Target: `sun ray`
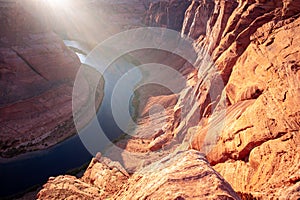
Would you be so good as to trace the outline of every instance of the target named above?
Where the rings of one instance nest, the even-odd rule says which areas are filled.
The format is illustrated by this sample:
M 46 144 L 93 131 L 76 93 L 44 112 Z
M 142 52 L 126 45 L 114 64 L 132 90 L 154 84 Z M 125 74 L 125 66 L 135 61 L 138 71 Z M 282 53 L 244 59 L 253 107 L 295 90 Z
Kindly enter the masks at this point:
M 69 0 L 43 0 L 44 2 L 53 7 L 62 7 L 69 6 L 71 1 Z

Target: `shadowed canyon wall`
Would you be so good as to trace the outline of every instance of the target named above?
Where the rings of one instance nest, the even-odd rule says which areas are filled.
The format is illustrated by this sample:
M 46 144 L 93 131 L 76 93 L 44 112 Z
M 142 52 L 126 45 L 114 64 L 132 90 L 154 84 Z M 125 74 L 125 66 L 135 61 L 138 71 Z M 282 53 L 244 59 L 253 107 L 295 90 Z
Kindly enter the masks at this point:
M 65 46 L 62 40 L 55 33 L 51 31 L 51 26 L 45 22 L 42 16 L 38 15 L 38 8 L 34 1 L 0 1 L 0 22 L 1 26 L 0 39 L 0 92 L 1 96 L 0 101 L 0 132 L 1 136 L 0 147 L 0 157 L 12 157 L 27 152 L 47 148 L 77 133 L 73 122 L 72 111 L 72 98 L 73 84 L 77 71 L 81 64 L 75 53 Z M 88 81 L 94 80 L 95 71 L 86 69 L 90 76 L 84 87 L 88 87 Z M 86 103 L 88 99 L 84 99 L 81 103 Z
M 0 56 L 0 90 L 1 96 L 0 103 L 1 157 L 10 157 L 20 153 L 46 147 L 66 138 L 75 131 L 73 123 L 71 106 L 72 98 L 72 81 L 75 77 L 78 68 L 80 63 L 76 55 L 71 51 L 65 47 L 61 39 L 48 29 L 49 27 L 35 19 L 18 1 L 0 1 L 0 7 L 1 17 L 0 21 L 1 25 L 0 41 L 1 45 Z

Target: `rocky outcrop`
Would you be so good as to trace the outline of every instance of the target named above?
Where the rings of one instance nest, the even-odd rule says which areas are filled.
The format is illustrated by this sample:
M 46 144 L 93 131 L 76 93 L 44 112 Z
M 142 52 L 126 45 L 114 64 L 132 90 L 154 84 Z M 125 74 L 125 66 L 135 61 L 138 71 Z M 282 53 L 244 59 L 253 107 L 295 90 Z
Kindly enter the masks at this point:
M 128 185 L 123 188 L 116 197 L 121 197 L 121 199 L 240 199 L 232 189 L 230 185 L 217 173 L 209 165 L 203 155 L 196 151 L 190 150 L 191 151 L 186 151 L 174 153 L 159 161 L 148 166 L 134 174 L 128 181 Z
M 206 151 L 208 160 L 229 182 L 237 192 L 250 194 L 254 197 L 269 198 L 277 198 L 283 195 L 284 191 L 293 191 L 291 196 L 298 197 L 300 192 L 296 190 L 299 179 L 299 110 L 299 72 L 298 68 L 299 60 L 299 36 L 295 33 L 299 32 L 299 10 L 298 1 L 274 1 L 270 2 L 230 1 L 216 1 L 214 8 L 207 12 L 209 17 L 206 27 L 206 31 L 201 30 L 201 34 L 194 34 L 195 21 L 200 20 L 202 24 L 204 18 L 197 18 L 197 9 L 213 8 L 208 0 L 207 4 L 194 2 L 187 11 L 186 16 L 194 16 L 194 22 L 190 23 L 186 18 L 184 31 L 197 39 L 199 47 L 206 47 L 211 54 L 216 68 L 220 71 L 226 87 L 223 92 L 227 97 L 227 105 L 225 122 L 211 118 L 209 123 L 198 128 L 192 146 L 196 149 Z M 216 145 L 207 151 L 207 136 L 209 127 L 218 127 Z
M 0 101 L 0 157 L 10 157 L 30 151 L 47 148 L 59 142 L 76 133 L 73 121 L 72 112 L 72 98 L 73 84 L 80 62 L 76 55 L 64 45 L 63 41 L 45 25 L 37 19 L 34 12 L 31 15 L 21 1 L 0 1 L 0 8 L 1 16 L 0 23 L 4 31 L 0 33 L 0 92 L 1 96 Z M 85 99 L 80 103 L 86 103 Z M 95 72 L 88 72 L 95 75 Z M 88 80 L 85 85 L 88 87 Z
M 240 199 L 232 189 L 230 185 L 210 166 L 204 156 L 195 150 L 191 150 L 177 153 L 147 167 L 131 176 L 129 179 L 115 165 L 107 166 L 112 162 L 107 162 L 108 158 L 105 158 L 106 162 L 100 159 L 93 159 L 89 167 L 81 179 L 77 179 L 71 176 L 61 176 L 54 178 L 50 178 L 48 182 L 38 194 L 38 199 L 60 199 L 64 198 L 73 199 L 145 199 L 233 199 Z
M 208 1 L 204 3 L 200 1 L 192 1 L 191 5 L 188 8 L 185 13 L 185 15 L 182 29 L 182 33 L 194 39 L 196 39 L 200 37 L 201 36 L 205 36 L 206 34 L 207 24 L 210 17 L 212 13 L 214 6 L 214 5 L 213 1 Z
M 79 179 L 73 176 L 61 176 L 49 178 L 48 182 L 45 184 L 43 189 L 38 193 L 37 199 L 62 199 L 66 198 L 75 199 L 107 199 L 111 197 L 121 189 L 123 185 L 127 183 L 128 176 L 123 174 L 115 163 L 108 158 L 100 159 L 96 157 L 91 162 L 89 166 L 83 176 Z
M 85 200 L 94 199 L 102 199 L 100 193 L 99 188 L 96 187 L 92 185 L 79 180 L 75 177 L 71 176 L 60 176 L 56 178 L 50 178 L 46 185 L 43 187 L 47 187 L 47 190 L 44 189 L 40 191 L 37 197 L 37 199 L 81 199 Z
M 183 0 L 170 0 L 168 1 L 161 1 L 151 2 L 148 10 L 147 11 L 146 15 L 144 20 L 146 25 L 151 26 L 156 26 L 170 28 L 175 30 L 180 31 L 182 27 L 182 23 L 184 18 L 184 14 L 187 7 L 189 6 L 190 2 L 186 0 L 182 1 Z
M 206 154 L 208 160 L 233 187 L 238 192 L 245 197 L 260 198 L 278 198 L 287 195 L 295 198 L 299 196 L 298 186 L 299 178 L 299 88 L 299 36 L 295 33 L 299 32 L 299 1 L 233 1 L 193 1 L 185 13 L 182 33 L 194 38 L 196 48 L 199 53 L 199 57 L 195 65 L 198 69 L 198 75 L 190 73 L 187 83 L 187 87 L 177 96 L 167 98 L 163 96 L 157 96 L 155 101 L 164 106 L 166 115 L 160 115 L 159 112 L 151 114 L 153 118 L 142 118 L 135 136 L 127 141 L 119 141 L 120 146 L 127 151 L 132 152 L 130 156 L 125 153 L 120 152 L 125 166 L 133 171 L 137 170 L 134 166 L 143 166 L 143 163 L 133 164 L 134 156 L 141 158 L 148 164 L 155 161 L 158 157 L 168 155 L 178 147 L 183 148 L 191 148 L 201 151 Z M 146 113 L 153 103 L 150 99 L 144 108 Z M 161 130 L 153 131 L 151 124 L 161 126 Z M 146 155 L 132 155 L 136 152 L 142 152 Z M 163 99 L 172 104 L 165 106 Z
M 129 178 L 120 166 L 108 164 L 102 160 L 93 161 L 85 176 L 79 180 L 73 177 L 61 176 L 50 180 L 39 194 L 39 198 L 58 198 L 62 195 L 79 195 L 73 198 L 101 198 L 128 199 L 151 198 L 155 199 L 166 198 L 174 199 L 197 198 L 221 198 L 238 199 L 230 187 L 214 170 L 218 171 L 241 197 L 247 199 L 261 198 L 266 199 L 298 199 L 300 195 L 299 188 L 300 173 L 299 124 L 300 119 L 299 94 L 300 88 L 299 55 L 300 5 L 298 0 L 255 1 L 245 0 L 199 0 L 190 2 L 185 14 L 181 33 L 195 39 L 195 48 L 198 53 L 198 59 L 194 64 L 197 70 L 190 70 L 187 63 L 174 59 L 169 61 L 176 64 L 172 67 L 183 73 L 187 79 L 186 86 L 179 94 L 154 94 L 145 98 L 139 108 L 140 114 L 137 120 L 139 126 L 135 130 L 135 134 L 121 139 L 116 143 L 117 149 L 108 149 L 106 153 L 111 159 L 120 161 L 128 172 L 133 175 Z M 181 6 L 187 2 L 170 1 L 150 4 L 150 9 L 146 19 L 148 24 L 167 27 L 172 25 L 177 30 L 179 26 L 178 19 L 182 12 L 176 12 L 174 19 L 169 18 L 167 12 L 178 9 L 171 2 Z M 195 149 L 205 154 L 208 161 L 214 169 L 208 166 L 204 158 L 195 151 L 186 149 Z M 164 107 L 164 113 L 159 110 L 150 110 L 157 102 Z M 121 179 L 122 185 L 117 184 L 111 176 Z M 64 179 L 68 184 L 67 188 L 63 186 Z M 146 115 L 151 111 L 151 115 Z

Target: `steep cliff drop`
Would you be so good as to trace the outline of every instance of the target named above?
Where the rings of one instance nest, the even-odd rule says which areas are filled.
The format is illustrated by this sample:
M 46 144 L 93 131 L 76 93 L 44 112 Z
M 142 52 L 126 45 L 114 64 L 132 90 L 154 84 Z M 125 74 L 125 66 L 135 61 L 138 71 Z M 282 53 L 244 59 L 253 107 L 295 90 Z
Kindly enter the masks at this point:
M 299 156 L 300 148 L 299 123 L 300 119 L 299 94 L 300 89 L 299 54 L 300 42 L 299 31 L 300 1 L 285 1 L 205 0 L 190 2 L 183 19 L 182 32 L 195 40 L 195 48 L 200 56 L 194 64 L 198 68 L 197 72 L 189 70 L 187 86 L 179 95 L 152 96 L 141 109 L 146 114 L 153 103 L 158 102 L 164 105 L 168 116 L 168 123 L 164 130 L 155 133 L 147 131 L 151 124 L 159 124 L 162 119 L 157 112 L 156 118 L 149 119 L 143 115 L 138 119 L 140 125 L 135 137 L 122 139 L 116 143 L 130 153 L 145 152 L 144 163 L 136 163 L 124 154 L 122 158 L 122 165 L 132 175 L 128 178 L 121 168 L 96 158 L 91 163 L 84 176 L 80 180 L 70 176 L 62 176 L 51 178 L 37 196 L 41 199 L 59 199 L 67 197 L 86 199 L 98 198 L 127 199 L 200 199 L 210 198 L 221 199 L 239 199 L 228 184 L 244 199 L 300 199 L 300 175 Z M 166 26 L 164 9 L 157 10 L 152 3 L 153 14 L 147 13 L 151 25 L 155 21 L 156 25 Z M 179 117 L 184 111 L 182 106 L 189 100 L 191 106 L 184 115 L 184 120 Z M 212 71 L 204 60 L 209 56 L 217 71 Z M 217 75 L 221 75 L 225 89 L 215 84 Z M 181 150 L 173 151 L 173 141 L 179 142 Z M 172 1 L 178 7 L 175 0 L 160 4 L 172 8 Z M 219 89 L 221 93 L 212 100 L 212 93 Z M 183 72 L 187 66 L 184 62 L 180 68 Z M 113 152 L 108 152 L 107 156 L 114 158 Z M 151 153 L 158 150 L 162 151 L 159 155 Z M 204 185 L 213 183 L 211 187 L 202 186 L 202 180 Z M 198 151 L 206 155 L 207 161 L 203 157 Z M 226 117 L 221 115 L 225 109 Z M 226 181 L 216 172 L 217 171 L 224 177 Z M 214 167 L 209 167 L 208 162 Z M 120 180 L 117 184 L 114 180 Z
M 216 172 L 210 167 L 206 159 L 198 152 L 194 150 L 189 151 L 179 152 L 170 159 L 163 159 L 164 164 L 159 163 L 147 167 L 133 175 L 129 178 L 115 165 L 113 161 L 108 162 L 104 162 L 100 160 L 93 159 L 90 165 L 81 179 L 77 179 L 71 176 L 60 176 L 55 178 L 51 178 L 37 196 L 38 199 L 63 199 L 67 198 L 80 199 L 170 199 L 240 199 L 232 189 L 230 185 Z
M 70 49 L 65 46 L 61 38 L 51 30 L 51 26 L 43 16 L 39 15 L 41 7 L 37 7 L 38 2 L 29 0 L 27 1 L 0 1 L 0 23 L 1 27 L 0 38 L 0 92 L 1 96 L 0 101 L 0 157 L 5 158 L 13 157 L 23 153 L 48 148 L 77 133 L 74 125 L 72 113 L 72 99 L 73 83 L 75 79 L 77 71 L 81 64 L 75 53 Z M 90 75 L 83 87 L 88 87 L 88 83 L 95 77 L 95 71 L 88 69 L 86 70 Z M 85 104 L 87 100 L 83 99 L 81 103 Z
M 64 46 L 63 42 L 59 37 L 49 30 L 49 27 L 38 20 L 34 19 L 32 15 L 20 5 L 20 1 L 0 1 L 0 8 L 1 15 L 0 20 L 1 27 L 0 40 L 1 45 L 0 54 L 0 91 L 1 95 L 0 102 L 0 132 L 1 136 L 0 147 L 0 153 L 1 157 L 12 157 L 25 152 L 46 148 L 64 139 L 74 133 L 75 129 L 73 124 L 72 113 L 72 81 L 73 81 L 80 63 L 78 59 L 74 53 Z
M 198 40 L 199 45 L 208 45 L 216 66 L 219 70 L 226 84 L 224 92 L 227 97 L 227 109 L 225 125 L 220 129 L 217 145 L 208 152 L 207 157 L 209 161 L 232 186 L 238 192 L 242 193 L 244 197 L 296 199 L 300 197 L 299 188 L 300 161 L 299 157 L 300 139 L 299 130 L 300 124 L 299 105 L 300 74 L 298 65 L 300 57 L 299 50 L 300 39 L 298 34 L 300 21 L 299 17 L 300 7 L 299 1 L 212 1 L 193 2 L 186 13 L 183 31 Z M 205 126 L 201 126 L 197 132 L 192 145 L 194 149 L 203 150 L 203 137 L 205 137 Z M 211 120 L 207 126 L 219 126 L 218 121 Z M 202 24 L 204 19 L 208 19 L 204 27 L 196 27 Z M 192 17 L 194 23 L 190 22 Z M 201 16 L 206 12 L 205 16 Z

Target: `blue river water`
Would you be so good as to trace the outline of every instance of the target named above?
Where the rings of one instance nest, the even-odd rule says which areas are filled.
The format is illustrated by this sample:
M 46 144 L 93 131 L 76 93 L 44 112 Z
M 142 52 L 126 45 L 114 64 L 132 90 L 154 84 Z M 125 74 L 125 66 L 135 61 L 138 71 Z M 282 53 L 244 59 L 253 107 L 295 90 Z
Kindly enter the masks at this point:
M 5 196 L 12 195 L 23 191 L 35 185 L 41 185 L 47 181 L 50 176 L 55 176 L 64 174 L 69 170 L 83 165 L 91 160 L 92 156 L 86 149 L 81 140 L 78 134 L 77 134 L 58 144 L 45 150 L 28 153 L 20 156 L 14 159 L 10 159 L 0 162 L 0 199 Z M 124 59 L 121 59 L 116 62 L 114 67 L 122 70 L 118 73 L 113 75 L 109 72 L 107 76 L 104 76 L 105 82 L 104 90 L 105 94 L 100 108 L 97 114 L 97 118 L 102 128 L 107 135 L 107 136 L 111 141 L 120 136 L 124 132 L 115 124 L 112 114 L 110 103 L 112 90 L 117 80 L 127 71 L 135 67 L 135 66 Z M 66 45 L 81 50 L 77 54 L 82 62 L 84 62 L 86 56 L 82 52 L 88 53 L 88 49 L 83 46 L 79 43 L 75 41 L 64 41 Z M 87 125 L 79 134 L 94 134 L 95 132 L 94 128 Z M 97 149 L 99 151 L 103 151 L 107 144 L 101 144 L 100 140 Z

